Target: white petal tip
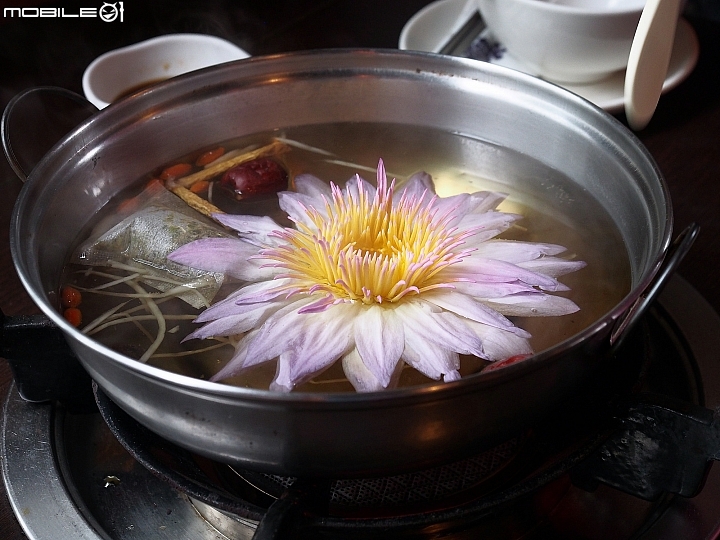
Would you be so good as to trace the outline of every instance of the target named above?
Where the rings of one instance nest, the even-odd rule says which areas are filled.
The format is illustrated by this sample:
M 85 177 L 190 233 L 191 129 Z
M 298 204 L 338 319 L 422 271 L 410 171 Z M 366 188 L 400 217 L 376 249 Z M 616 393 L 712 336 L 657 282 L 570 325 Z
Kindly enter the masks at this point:
M 293 387 L 291 386 L 287 386 L 274 381 L 270 384 L 269 389 L 271 391 L 284 393 L 288 393 L 292 391 Z
M 445 383 L 456 381 L 461 379 L 461 376 L 457 370 L 454 370 L 447 373 L 443 374 L 443 379 Z

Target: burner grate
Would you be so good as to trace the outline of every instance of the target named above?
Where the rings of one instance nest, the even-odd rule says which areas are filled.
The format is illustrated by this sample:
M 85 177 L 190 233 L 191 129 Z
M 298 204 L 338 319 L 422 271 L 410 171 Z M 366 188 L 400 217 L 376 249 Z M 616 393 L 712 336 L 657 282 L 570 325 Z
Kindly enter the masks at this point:
M 330 504 L 335 505 L 353 507 L 373 507 L 402 505 L 412 503 L 440 501 L 476 486 L 497 472 L 515 456 L 519 447 L 518 439 L 513 439 L 499 445 L 494 448 L 475 457 L 446 465 L 416 472 L 380 478 L 336 480 L 332 483 L 330 491 Z M 292 485 L 294 478 L 271 475 L 264 475 L 283 489 Z
M 513 439 L 475 457 L 448 465 L 418 472 L 376 479 L 346 480 L 335 481 L 331 489 L 331 504 L 347 506 L 383 506 L 422 502 L 438 501 L 475 486 L 496 472 L 515 455 L 518 445 L 517 439 Z

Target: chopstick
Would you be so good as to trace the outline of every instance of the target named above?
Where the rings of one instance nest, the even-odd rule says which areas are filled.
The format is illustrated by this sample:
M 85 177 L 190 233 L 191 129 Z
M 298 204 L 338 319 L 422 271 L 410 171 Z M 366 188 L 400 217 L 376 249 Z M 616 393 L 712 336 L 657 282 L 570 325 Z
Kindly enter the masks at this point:
M 479 35 L 481 31 L 485 29 L 486 25 L 479 12 L 475 11 L 465 24 L 449 38 L 447 42 L 438 50 L 438 54 L 446 54 L 460 56 L 466 56 L 471 42 Z

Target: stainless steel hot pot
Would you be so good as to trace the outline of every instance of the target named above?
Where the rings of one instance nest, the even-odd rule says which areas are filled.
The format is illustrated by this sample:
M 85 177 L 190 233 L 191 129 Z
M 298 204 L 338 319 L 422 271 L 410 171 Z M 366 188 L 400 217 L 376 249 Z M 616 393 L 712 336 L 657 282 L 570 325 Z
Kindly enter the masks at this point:
M 45 314 L 60 327 L 85 368 L 110 398 L 139 422 L 174 443 L 208 457 L 252 469 L 293 476 L 379 474 L 415 468 L 470 455 L 518 432 L 588 383 L 606 363 L 612 342 L 634 321 L 658 286 L 656 279 L 671 241 L 672 213 L 668 192 L 656 165 L 646 149 L 624 126 L 596 107 L 562 89 L 517 72 L 474 61 L 426 54 L 391 51 L 322 51 L 243 60 L 174 79 L 118 103 L 91 117 L 60 141 L 33 170 L 17 202 L 11 228 L 11 248 L 18 273 L 26 289 Z M 170 373 L 127 358 L 82 335 L 62 318 L 56 307 L 56 291 L 69 248 L 92 215 L 122 189 L 154 167 L 200 147 L 242 135 L 288 126 L 349 121 L 404 123 L 457 131 L 527 154 L 575 180 L 607 209 L 621 232 L 630 258 L 632 290 L 618 305 L 580 334 L 524 362 L 450 383 L 368 394 L 282 394 L 232 387 Z

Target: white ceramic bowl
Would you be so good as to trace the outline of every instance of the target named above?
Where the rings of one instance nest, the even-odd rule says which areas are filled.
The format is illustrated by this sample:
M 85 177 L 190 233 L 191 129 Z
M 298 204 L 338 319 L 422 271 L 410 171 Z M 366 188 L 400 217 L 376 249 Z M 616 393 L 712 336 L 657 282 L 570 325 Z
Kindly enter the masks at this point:
M 102 109 L 117 99 L 151 84 L 188 72 L 221 63 L 245 58 L 249 56 L 244 50 L 225 40 L 214 36 L 198 34 L 170 34 L 157 37 L 105 53 L 93 61 L 86 69 L 83 75 L 82 86 L 86 98 L 98 108 Z
M 527 66 L 528 71 L 548 80 L 567 83 L 582 83 L 596 81 L 626 67 L 631 46 L 645 0 L 476 0 L 479 11 L 494 35 L 516 59 Z

